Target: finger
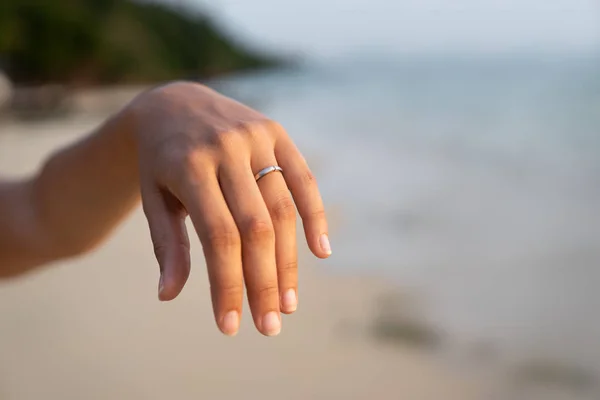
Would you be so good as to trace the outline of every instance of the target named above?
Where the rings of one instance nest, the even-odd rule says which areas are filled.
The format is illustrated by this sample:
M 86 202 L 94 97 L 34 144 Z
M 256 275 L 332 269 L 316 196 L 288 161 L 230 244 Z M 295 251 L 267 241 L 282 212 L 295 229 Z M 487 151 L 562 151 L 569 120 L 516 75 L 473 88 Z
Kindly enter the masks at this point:
M 223 193 L 240 232 L 242 243 L 242 260 L 248 298 L 255 325 L 262 334 L 269 336 L 278 334 L 281 329 L 281 322 L 276 264 L 275 257 L 275 237 L 272 223 L 266 206 L 251 170 L 249 160 L 240 161 L 239 157 L 228 161 L 222 166 L 219 176 Z
M 190 266 L 189 240 L 184 222 L 186 214 L 178 200 L 170 193 L 160 190 L 155 184 L 142 185 L 142 195 L 143 209 L 148 222 L 155 255 L 158 261 L 161 275 L 159 281 L 158 298 L 163 301 L 173 300 L 182 290 L 189 276 Z
M 283 175 L 292 194 L 302 220 L 308 245 L 315 256 L 322 258 L 328 258 L 331 254 L 331 248 L 328 235 L 328 228 L 323 204 L 316 180 L 298 149 L 287 135 L 281 135 L 275 144 L 275 155 L 283 171 Z
M 276 171 L 268 174 L 258 181 L 258 185 L 272 220 L 275 234 L 275 251 L 281 312 L 292 313 L 296 310 L 298 301 L 297 255 L 296 232 L 296 208 L 282 174 Z M 256 152 L 262 154 L 252 158 L 252 170 L 257 172 L 266 167 L 278 165 L 271 147 Z
M 224 334 L 231 336 L 235 335 L 238 331 L 241 318 L 244 290 L 241 256 L 241 243 L 239 234 L 235 223 L 222 194 L 214 168 L 207 165 L 194 167 L 184 181 L 180 196 L 188 212 L 202 244 L 207 266 L 214 314 L 217 325 Z

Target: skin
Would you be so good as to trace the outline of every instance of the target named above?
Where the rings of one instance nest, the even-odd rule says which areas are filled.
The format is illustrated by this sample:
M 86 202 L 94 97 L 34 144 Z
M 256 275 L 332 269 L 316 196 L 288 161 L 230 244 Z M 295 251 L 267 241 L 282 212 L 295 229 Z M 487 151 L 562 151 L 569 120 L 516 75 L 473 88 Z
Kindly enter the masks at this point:
M 301 154 L 281 126 L 258 112 L 199 84 L 176 82 L 143 93 L 89 136 L 52 155 L 36 175 L 27 180 L 0 183 L 0 278 L 16 277 L 54 261 L 81 255 L 100 245 L 141 200 L 160 270 L 159 299 L 165 301 L 173 300 L 183 289 L 190 272 L 189 238 L 184 222 L 188 215 L 202 244 L 206 260 L 216 324 L 224 334 L 235 335 L 238 331 L 245 285 L 255 326 L 264 335 L 277 335 L 281 329 L 281 313 L 293 313 L 297 306 L 296 206 L 302 219 L 308 246 L 317 257 L 326 258 L 331 254 L 324 208 L 315 179 Z M 270 165 L 280 165 L 284 172 L 272 172 L 256 182 L 253 174 Z

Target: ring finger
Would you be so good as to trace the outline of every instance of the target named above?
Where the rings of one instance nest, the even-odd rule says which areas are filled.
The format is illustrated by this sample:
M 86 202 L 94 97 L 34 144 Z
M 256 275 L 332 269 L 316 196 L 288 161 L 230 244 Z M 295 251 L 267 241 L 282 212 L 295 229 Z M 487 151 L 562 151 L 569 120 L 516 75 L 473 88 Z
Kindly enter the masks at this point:
M 275 249 L 278 279 L 281 307 L 281 311 L 285 313 L 292 313 L 296 310 L 298 301 L 297 288 L 298 279 L 297 274 L 296 214 L 296 208 L 282 173 L 278 171 L 273 171 L 260 178 L 257 183 L 270 214 L 273 223 L 275 234 Z M 278 165 L 272 150 L 265 149 L 260 154 L 252 159 L 252 168 L 254 172 L 258 172 L 265 168 Z

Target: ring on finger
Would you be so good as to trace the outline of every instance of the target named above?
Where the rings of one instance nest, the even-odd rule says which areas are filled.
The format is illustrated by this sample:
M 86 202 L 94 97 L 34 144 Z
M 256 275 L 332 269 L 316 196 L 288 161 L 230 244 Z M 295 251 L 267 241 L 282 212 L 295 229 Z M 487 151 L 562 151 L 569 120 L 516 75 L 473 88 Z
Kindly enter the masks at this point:
M 276 165 L 272 165 L 274 166 L 269 166 L 265 168 L 264 168 L 254 175 L 254 177 L 256 181 L 257 182 L 265 176 L 273 172 L 277 171 L 283 173 L 283 172 L 282 168 Z

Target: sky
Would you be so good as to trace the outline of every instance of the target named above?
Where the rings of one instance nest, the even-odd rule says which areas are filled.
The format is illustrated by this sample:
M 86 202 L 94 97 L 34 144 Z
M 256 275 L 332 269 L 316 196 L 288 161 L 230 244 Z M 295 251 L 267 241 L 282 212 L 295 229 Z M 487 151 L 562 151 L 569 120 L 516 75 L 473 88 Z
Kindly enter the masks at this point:
M 446 52 L 450 51 L 495 53 L 515 51 L 574 52 L 600 50 L 600 3 L 596 0 L 300 0 L 171 0 L 206 9 L 239 40 L 265 48 L 292 52 L 299 52 L 318 57 L 335 56 L 365 51 L 400 53 L 405 52 Z

